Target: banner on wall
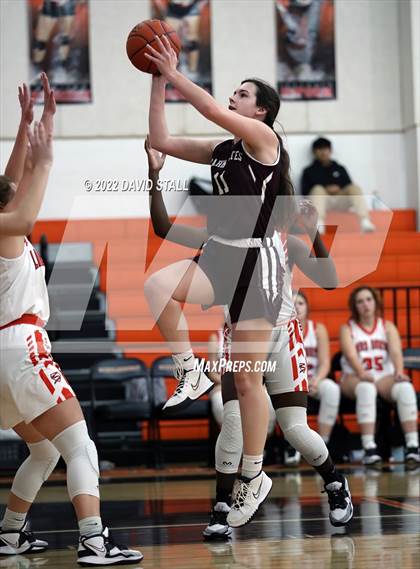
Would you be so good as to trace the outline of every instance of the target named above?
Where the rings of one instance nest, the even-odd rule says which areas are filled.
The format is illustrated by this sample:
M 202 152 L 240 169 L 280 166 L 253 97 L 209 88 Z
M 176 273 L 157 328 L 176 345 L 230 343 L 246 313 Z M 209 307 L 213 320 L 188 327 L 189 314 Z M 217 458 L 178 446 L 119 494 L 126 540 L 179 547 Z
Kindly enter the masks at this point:
M 182 45 L 182 49 L 179 56 L 179 70 L 192 81 L 212 94 L 211 49 L 210 12 L 210 0 L 151 0 L 152 6 L 152 18 L 164 20 L 174 28 L 179 35 Z M 169 84 L 166 90 L 166 101 L 185 101 L 184 97 Z
M 88 0 L 27 0 L 29 13 L 30 77 L 30 86 L 33 98 L 37 103 L 43 100 L 42 90 L 39 78 L 41 71 L 45 72 L 55 93 L 56 103 L 89 103 L 92 99 L 89 58 L 89 23 Z
M 327 100 L 336 98 L 335 65 L 334 32 L 334 0 L 275 0 L 277 35 L 277 82 L 280 95 L 283 100 Z

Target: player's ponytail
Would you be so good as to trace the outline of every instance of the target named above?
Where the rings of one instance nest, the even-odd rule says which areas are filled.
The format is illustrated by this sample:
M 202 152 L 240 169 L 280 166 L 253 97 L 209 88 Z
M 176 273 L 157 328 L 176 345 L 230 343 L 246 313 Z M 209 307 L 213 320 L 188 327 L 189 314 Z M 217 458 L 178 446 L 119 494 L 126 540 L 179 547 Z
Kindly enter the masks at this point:
M 295 192 L 290 175 L 290 158 L 280 135 L 276 132 L 279 141 L 280 149 L 280 182 L 277 195 L 282 197 L 277 199 L 273 214 L 275 218 L 277 228 L 282 231 L 286 230 L 293 224 L 296 214 Z M 267 111 L 263 122 L 274 130 L 274 123 L 280 108 L 280 98 L 276 90 L 270 84 L 260 79 L 250 78 L 242 81 L 241 84 L 248 82 L 253 83 L 256 87 L 256 105 L 262 107 Z

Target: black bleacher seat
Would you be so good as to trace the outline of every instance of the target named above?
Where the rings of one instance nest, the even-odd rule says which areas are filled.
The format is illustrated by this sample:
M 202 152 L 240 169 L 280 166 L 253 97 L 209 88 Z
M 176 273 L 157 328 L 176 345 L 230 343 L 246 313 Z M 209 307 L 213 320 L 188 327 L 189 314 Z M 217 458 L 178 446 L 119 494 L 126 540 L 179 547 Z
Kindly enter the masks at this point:
M 156 445 L 158 467 L 164 467 L 164 445 L 161 436 L 160 427 L 161 421 L 178 421 L 196 419 L 204 419 L 208 420 L 210 426 L 211 414 L 210 400 L 201 398 L 195 401 L 187 408 L 174 415 L 168 416 L 162 410 L 163 405 L 162 388 L 162 384 L 169 378 L 173 379 L 173 361 L 171 357 L 165 356 L 156 359 L 152 364 L 150 373 L 151 377 L 153 395 Z M 191 441 L 178 440 L 176 444 L 179 448 L 184 447 L 188 450 L 195 449 L 196 445 L 196 440 L 193 445 Z M 212 453 L 213 449 L 212 443 L 209 439 L 205 441 L 209 464 L 213 461 Z M 166 400 L 172 393 L 166 392 Z
M 152 397 L 151 384 L 148 369 L 144 362 L 136 358 L 103 359 L 91 367 L 90 379 L 92 400 L 91 407 L 93 411 L 95 438 L 100 452 L 122 451 L 126 454 L 134 451 L 136 455 L 136 464 L 141 463 L 143 456 L 138 454 L 140 450 L 149 450 L 149 456 L 154 464 L 154 450 L 153 446 L 154 438 Z M 135 400 L 128 398 L 130 384 L 133 380 L 141 382 L 144 387 L 142 393 L 143 397 Z M 148 434 L 146 442 L 141 440 L 141 430 L 142 422 L 147 422 Z
M 110 340 L 115 340 L 115 327 L 113 321 L 106 318 L 106 314 L 103 310 L 89 311 L 63 311 L 52 313 L 48 323 L 47 330 L 55 333 L 54 340 L 77 339 L 107 338 Z
M 84 369 L 89 368 L 101 360 L 108 358 L 118 358 L 122 357 L 122 351 L 116 346 L 114 342 L 105 340 L 97 341 L 92 339 L 88 340 L 60 340 L 52 343 L 52 353 L 54 358 L 63 370 L 76 369 Z

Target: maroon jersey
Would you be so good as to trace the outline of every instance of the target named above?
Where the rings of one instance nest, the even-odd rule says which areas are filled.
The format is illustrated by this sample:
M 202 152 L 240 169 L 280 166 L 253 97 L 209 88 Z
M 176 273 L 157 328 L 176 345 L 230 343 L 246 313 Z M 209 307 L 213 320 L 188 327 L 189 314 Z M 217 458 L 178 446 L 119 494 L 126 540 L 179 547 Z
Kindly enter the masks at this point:
M 220 196 L 209 210 L 208 219 L 208 231 L 210 235 L 216 235 L 228 239 L 237 239 L 253 237 L 261 238 L 273 236 L 274 230 L 274 218 L 272 214 L 273 208 L 280 184 L 280 144 L 277 158 L 274 164 L 268 165 L 258 161 L 245 150 L 242 140 L 236 142 L 231 138 L 217 145 L 213 152 L 211 164 L 211 172 L 214 196 Z

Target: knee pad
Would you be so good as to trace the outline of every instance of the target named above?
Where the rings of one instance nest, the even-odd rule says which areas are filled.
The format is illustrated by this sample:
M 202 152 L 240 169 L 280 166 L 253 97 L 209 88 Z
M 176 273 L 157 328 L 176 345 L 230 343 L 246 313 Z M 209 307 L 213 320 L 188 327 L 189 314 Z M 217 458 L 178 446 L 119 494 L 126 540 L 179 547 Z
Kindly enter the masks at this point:
M 277 419 L 280 426 L 286 439 L 305 459 L 308 463 L 314 466 L 319 466 L 327 460 L 329 453 L 325 443 L 318 433 L 314 431 L 308 426 L 307 421 L 306 409 L 302 407 L 284 407 L 276 410 Z
M 396 402 L 398 414 L 401 424 L 408 421 L 416 421 L 418 412 L 417 405 L 417 397 L 413 385 L 408 381 L 406 382 L 398 382 L 393 385 L 391 391 L 391 397 Z
M 236 473 L 238 470 L 242 454 L 243 441 L 241 419 L 239 404 L 239 400 L 231 400 L 224 405 L 223 412 L 223 421 L 221 431 L 216 443 L 215 458 L 216 470 L 221 473 L 226 474 Z
M 357 420 L 359 424 L 368 424 L 376 422 L 376 405 L 377 391 L 376 386 L 372 383 L 363 381 L 358 383 L 355 389 L 356 401 L 356 410 Z
M 37 443 L 28 443 L 30 454 L 18 469 L 14 478 L 11 491 L 19 498 L 31 503 L 35 500 L 37 494 L 43 483 L 48 479 L 55 467 L 61 455 L 49 440 L 45 439 Z
M 320 381 L 318 388 L 318 397 L 320 401 L 320 405 L 318 417 L 318 422 L 327 425 L 333 425 L 335 424 L 338 412 L 340 400 L 340 389 L 337 383 L 327 378 Z
M 62 456 L 66 463 L 67 467 L 67 486 L 69 495 L 71 500 L 78 495 L 85 494 L 95 496 L 99 498 L 99 488 L 98 484 L 99 472 L 98 455 L 94 442 L 90 439 L 85 421 L 81 421 L 67 428 L 54 438 L 52 442 Z

